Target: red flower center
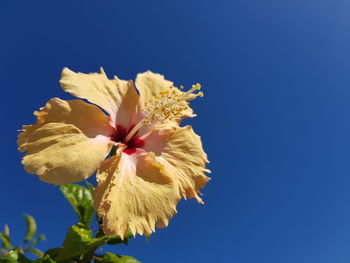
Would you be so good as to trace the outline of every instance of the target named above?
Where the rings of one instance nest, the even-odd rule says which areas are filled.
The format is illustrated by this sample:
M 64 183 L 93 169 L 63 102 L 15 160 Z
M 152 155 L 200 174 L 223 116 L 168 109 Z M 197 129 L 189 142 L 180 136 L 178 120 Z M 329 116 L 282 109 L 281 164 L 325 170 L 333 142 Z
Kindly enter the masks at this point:
M 123 152 L 130 155 L 136 152 L 136 148 L 141 148 L 144 146 L 145 142 L 137 136 L 137 132 L 126 144 L 125 142 L 125 138 L 135 125 L 131 125 L 129 128 L 119 125 L 117 125 L 116 129 L 116 133 L 111 136 L 111 140 L 117 142 L 121 142 L 127 145 L 127 147 Z

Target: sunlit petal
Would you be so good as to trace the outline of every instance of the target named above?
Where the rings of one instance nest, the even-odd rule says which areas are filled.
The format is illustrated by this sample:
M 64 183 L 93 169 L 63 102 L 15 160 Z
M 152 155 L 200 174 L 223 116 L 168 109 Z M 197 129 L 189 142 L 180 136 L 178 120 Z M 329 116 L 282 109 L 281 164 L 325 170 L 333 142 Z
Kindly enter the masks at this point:
M 135 235 L 135 233 L 149 235 L 155 231 L 155 226 L 160 227 L 166 227 L 170 219 L 176 212 L 176 205 L 180 198 L 177 188 L 171 176 L 162 164 L 156 161 L 154 154 L 141 151 L 139 154 L 129 155 L 123 153 L 115 156 L 105 161 L 97 174 L 98 184 L 94 194 L 94 208 L 102 219 L 103 223 L 103 229 L 106 234 L 113 234 L 123 237 L 129 229 Z
M 173 82 L 165 79 L 164 76 L 150 71 L 138 74 L 135 83 L 136 87 L 140 93 L 140 104 L 143 105 L 146 103 L 152 103 L 160 94 L 162 92 L 168 91 L 171 86 L 173 86 Z M 190 107 L 189 107 L 181 113 L 183 116 L 178 120 L 181 121 L 185 117 L 192 117 L 196 116 Z M 182 94 L 183 92 L 174 87 L 178 92 Z
M 199 194 L 199 189 L 205 186 L 209 179 L 204 173 L 210 171 L 205 168 L 208 162 L 206 154 L 202 147 L 201 138 L 196 134 L 194 132 L 191 126 L 181 127 L 170 127 L 162 126 L 162 129 L 155 129 L 145 140 L 144 150 L 154 152 L 157 156 L 157 160 L 163 164 L 175 178 L 179 179 L 179 185 L 181 196 L 184 198 L 196 198 L 201 204 L 202 201 L 198 194 Z
M 110 116 L 114 127 L 117 121 L 124 124 L 127 124 L 123 122 L 131 122 L 136 114 L 137 109 L 138 95 L 133 85 L 132 81 L 121 80 L 116 77 L 112 80 L 108 79 L 108 78 L 102 69 L 100 73 L 93 73 L 89 74 L 81 73 L 77 73 L 67 68 L 64 68 L 60 82 L 63 89 L 73 95 L 80 98 L 85 99 L 103 108 Z
M 22 161 L 27 172 L 38 175 L 41 180 L 55 184 L 62 184 L 75 182 L 84 180 L 93 174 L 108 154 L 113 144 L 108 137 L 115 130 L 108 125 L 110 118 L 104 114 L 98 107 L 86 103 L 80 100 L 76 100 L 66 101 L 55 98 L 49 101 L 41 111 L 35 113 L 37 116 L 37 124 L 23 126 L 23 132 L 19 134 L 18 144 L 20 151 L 27 152 Z

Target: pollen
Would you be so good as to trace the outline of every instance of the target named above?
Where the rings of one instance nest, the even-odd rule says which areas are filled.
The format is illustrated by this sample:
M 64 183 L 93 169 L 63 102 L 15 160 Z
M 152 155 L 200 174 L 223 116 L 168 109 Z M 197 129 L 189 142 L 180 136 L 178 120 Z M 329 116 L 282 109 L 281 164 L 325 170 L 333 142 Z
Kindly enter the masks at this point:
M 167 121 L 175 121 L 180 119 L 184 116 L 184 111 L 189 108 L 189 103 L 188 101 L 192 100 L 198 96 L 203 97 L 203 92 L 194 93 L 195 91 L 200 90 L 201 86 L 198 82 L 197 84 L 193 85 L 191 89 L 186 92 L 181 91 L 173 86 L 171 86 L 168 90 L 162 91 L 152 100 L 145 102 L 144 109 L 145 117 L 143 120 L 143 124 L 161 124 Z M 182 90 L 185 88 L 181 85 L 180 88 Z
M 153 99 L 145 102 L 143 110 L 144 114 L 144 118 L 140 122 L 136 124 L 133 128 L 127 135 L 124 140 L 124 143 L 128 143 L 129 141 L 135 134 L 140 128 L 146 125 L 157 124 L 162 124 L 168 121 L 174 121 L 179 120 L 185 115 L 185 111 L 189 108 L 189 101 L 194 99 L 199 96 L 202 97 L 204 92 L 193 93 L 196 91 L 201 89 L 201 85 L 198 83 L 194 85 L 187 92 L 183 92 L 184 87 L 180 85 L 180 90 L 173 86 L 171 86 L 166 90 L 162 91 Z

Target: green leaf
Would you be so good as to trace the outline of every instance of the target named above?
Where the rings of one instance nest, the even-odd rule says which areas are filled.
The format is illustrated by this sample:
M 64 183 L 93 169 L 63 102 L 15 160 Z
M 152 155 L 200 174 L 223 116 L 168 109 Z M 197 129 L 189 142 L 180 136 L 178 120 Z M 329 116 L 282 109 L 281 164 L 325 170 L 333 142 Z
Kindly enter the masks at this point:
M 125 235 L 123 240 L 118 236 L 109 236 L 109 238 L 107 243 L 110 245 L 119 244 L 128 244 L 128 240 L 133 236 L 131 232 L 129 230 L 128 233 Z
M 118 255 L 108 252 L 107 252 L 99 262 L 104 263 L 140 263 L 140 261 L 139 261 L 134 258 L 130 256 L 126 256 Z
M 5 247 L 8 249 L 12 249 L 14 247 L 11 245 L 10 236 L 10 231 L 8 225 L 5 224 L 4 227 L 4 233 L 0 233 L 0 239 L 2 242 L 1 246 L 2 248 Z
M 38 238 L 38 241 L 45 241 L 46 240 L 46 236 L 44 234 L 40 234 Z
M 60 254 L 62 253 L 63 249 L 61 248 L 51 248 L 53 249 L 49 249 L 45 252 L 45 256 L 48 255 L 50 256 L 50 258 L 57 262 L 68 263 L 72 262 L 69 260 L 65 260 L 59 261 L 57 260 Z
M 18 261 L 18 253 L 15 251 L 13 251 L 3 257 L 0 257 L 0 263 L 17 263 Z
M 35 236 L 36 230 L 36 223 L 34 219 L 31 215 L 27 214 L 24 214 L 25 220 L 26 220 L 27 228 L 27 232 L 26 236 L 24 240 L 24 242 L 28 242 Z
M 2 242 L 2 247 L 6 247 L 8 249 L 12 249 L 13 247 L 10 242 L 10 239 L 8 235 L 1 233 L 0 234 L 0 238 Z
M 38 256 L 39 257 L 41 257 L 45 254 L 40 250 L 35 248 L 31 248 L 30 251 L 32 253 Z
M 77 214 L 81 223 L 83 223 L 86 228 L 89 228 L 93 215 L 94 212 L 92 206 L 93 202 L 92 199 L 92 195 L 90 190 L 82 186 L 75 184 L 68 184 L 60 187 L 61 191 L 70 203 Z
M 55 261 L 51 259 L 50 255 L 45 255 L 44 257 L 38 258 L 38 259 L 33 262 L 35 263 L 55 263 Z
M 91 193 L 92 195 L 94 191 L 94 189 L 95 189 L 93 185 L 87 181 L 85 181 L 86 184 Z
M 56 259 L 58 257 L 62 250 L 62 248 L 50 248 L 52 249 L 48 249 L 45 253 L 45 255 L 49 255 L 52 259 Z
M 51 248 L 53 249 L 49 249 L 45 252 L 45 256 L 48 255 L 49 255 L 51 259 L 58 263 L 71 263 L 74 262 L 70 259 L 64 260 L 59 260 L 61 261 L 57 260 L 57 259 L 62 252 L 64 250 L 61 248 Z
M 32 261 L 26 257 L 21 253 L 17 251 L 13 250 L 15 251 L 12 251 L 8 254 L 5 256 L 0 258 L 0 263 L 32 263 Z
M 59 253 L 55 260 L 62 260 L 72 258 L 81 255 L 85 255 L 90 252 L 93 252 L 97 248 L 102 245 L 106 243 L 108 239 L 108 236 L 103 236 L 99 238 L 92 238 L 92 231 L 84 228 L 80 223 L 71 227 L 68 232 L 64 241 L 62 249 Z
M 32 239 L 30 243 L 26 249 L 24 249 L 25 252 L 30 251 L 31 251 L 38 242 L 38 240 L 36 239 Z

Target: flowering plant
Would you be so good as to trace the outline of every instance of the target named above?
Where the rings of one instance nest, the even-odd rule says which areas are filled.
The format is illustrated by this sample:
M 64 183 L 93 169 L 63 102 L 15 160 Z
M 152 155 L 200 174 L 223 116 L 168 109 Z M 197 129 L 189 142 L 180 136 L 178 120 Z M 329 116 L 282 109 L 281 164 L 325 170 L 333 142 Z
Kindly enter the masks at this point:
M 56 185 L 63 185 L 61 189 L 79 215 L 80 223 L 71 228 L 61 250 L 46 254 L 53 260 L 74 259 L 63 249 L 70 244 L 70 239 L 77 239 L 88 244 L 89 249 L 72 254 L 87 263 L 92 259 L 94 250 L 112 236 L 116 237 L 123 242 L 131 235 L 144 234 L 148 236 L 155 231 L 155 227 L 163 228 L 167 226 L 169 221 L 176 212 L 176 206 L 181 198 L 195 198 L 199 203 L 203 203 L 199 191 L 210 179 L 204 174 L 211 171 L 206 169 L 207 157 L 203 149 L 200 137 L 196 135 L 191 126 L 180 127 L 183 118 L 195 116 L 188 102 L 199 96 L 203 96 L 202 92 L 195 93 L 201 88 L 198 83 L 186 92 L 174 86 L 173 82 L 166 80 L 162 75 L 149 72 L 138 74 L 135 83 L 117 78 L 109 79 L 105 72 L 88 74 L 74 72 L 66 68 L 62 72 L 60 83 L 65 91 L 81 99 L 63 100 L 56 98 L 49 100 L 44 107 L 34 113 L 37 118 L 36 124 L 24 125 L 18 139 L 19 151 L 26 153 L 22 160 L 25 170 L 29 173 L 38 175 L 41 180 Z M 93 207 L 97 215 L 100 226 L 96 237 L 92 239 L 92 232 L 88 230 L 91 219 L 92 210 L 80 210 L 77 200 L 69 198 L 78 186 L 66 185 L 82 181 L 96 173 L 97 188 L 90 187 L 90 197 L 84 189 L 77 188 L 84 196 L 80 201 L 89 200 L 89 209 Z

